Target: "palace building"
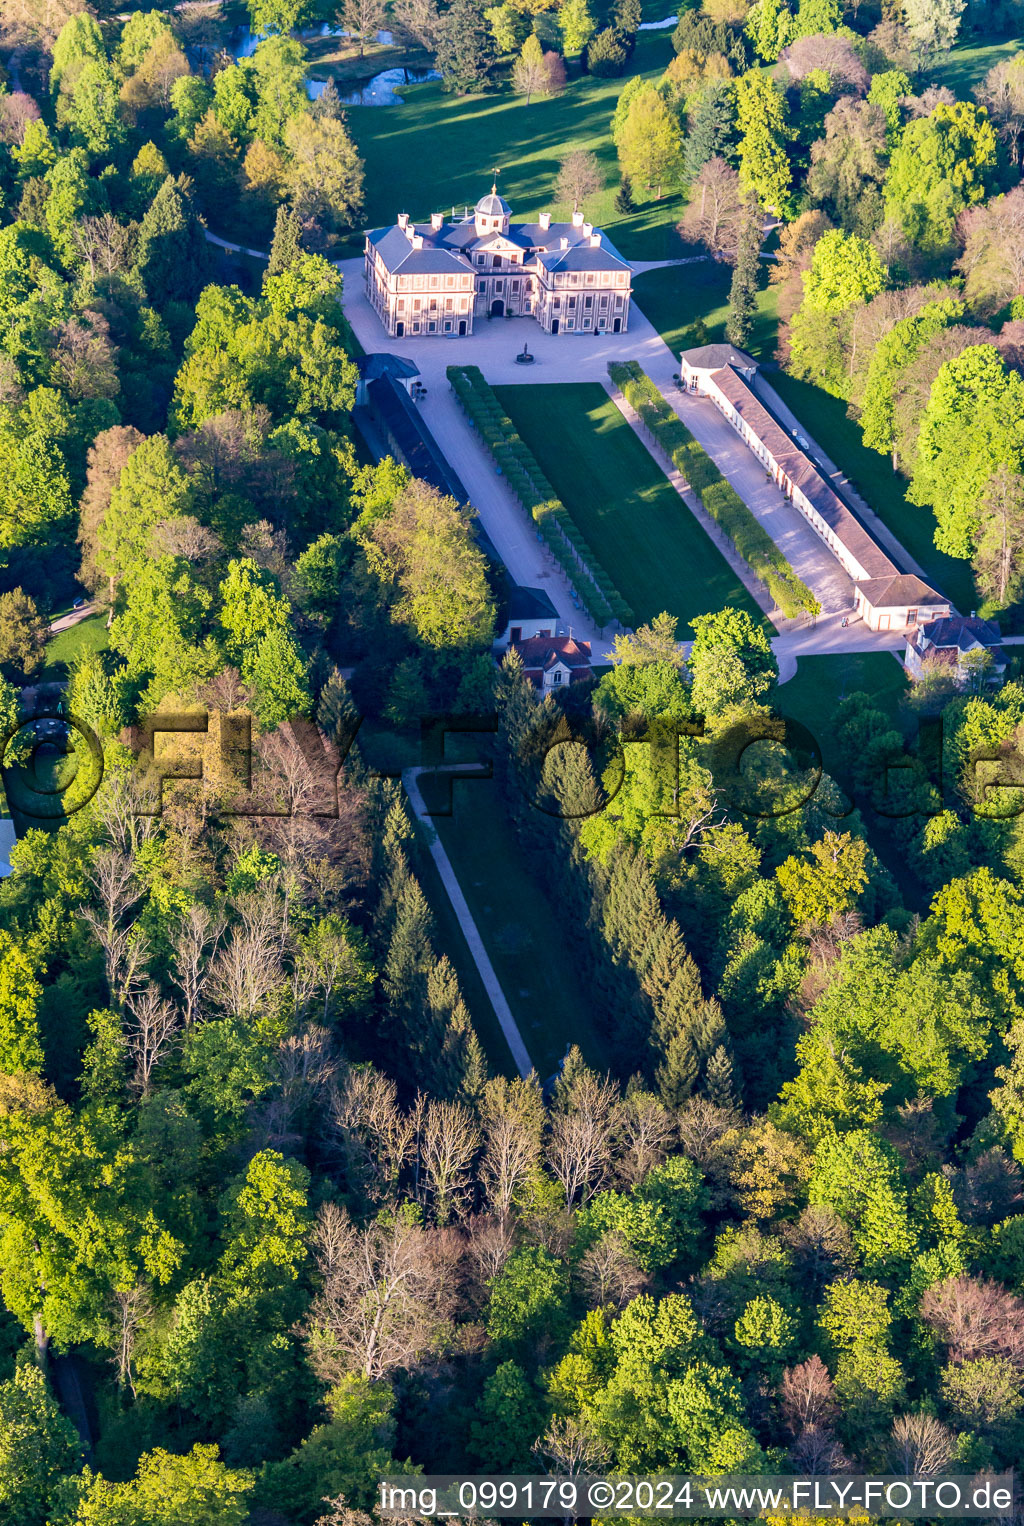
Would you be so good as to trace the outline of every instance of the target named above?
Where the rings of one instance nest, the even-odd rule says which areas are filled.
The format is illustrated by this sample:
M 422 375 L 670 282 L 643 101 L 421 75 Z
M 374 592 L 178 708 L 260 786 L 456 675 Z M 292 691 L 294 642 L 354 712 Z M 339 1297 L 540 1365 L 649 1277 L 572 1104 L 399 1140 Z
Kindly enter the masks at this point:
M 578 211 L 569 223 L 552 223 L 549 213 L 541 213 L 538 223 L 513 223 L 509 205 L 494 188 L 459 220 L 446 220 L 441 212 L 433 214 L 429 224 L 413 224 L 403 212 L 392 227 L 369 230 L 365 244 L 365 275 L 368 298 L 388 333 L 397 338 L 425 335 L 465 336 L 472 333 L 475 319 L 527 315 L 552 334 L 622 332 L 628 328 L 632 270 L 601 230 L 586 222 Z

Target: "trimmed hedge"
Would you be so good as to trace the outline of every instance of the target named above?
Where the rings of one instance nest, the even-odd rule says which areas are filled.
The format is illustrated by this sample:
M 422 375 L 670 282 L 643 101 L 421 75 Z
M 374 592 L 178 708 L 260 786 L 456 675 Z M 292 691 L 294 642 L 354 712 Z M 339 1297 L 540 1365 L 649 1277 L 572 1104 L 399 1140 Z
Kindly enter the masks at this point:
M 634 624 L 633 613 L 598 563 L 593 551 L 546 479 L 530 449 L 520 437 L 477 366 L 449 366 L 447 377 L 473 427 L 477 429 L 510 488 L 531 514 L 541 536 L 557 560 L 587 611 L 600 627 L 617 618 L 625 627 Z
M 609 364 L 610 377 L 703 505 L 759 579 L 766 584 L 778 608 L 788 618 L 794 618 L 801 612 L 818 613 L 820 605 L 767 532 L 672 410 L 656 386 L 635 361 Z

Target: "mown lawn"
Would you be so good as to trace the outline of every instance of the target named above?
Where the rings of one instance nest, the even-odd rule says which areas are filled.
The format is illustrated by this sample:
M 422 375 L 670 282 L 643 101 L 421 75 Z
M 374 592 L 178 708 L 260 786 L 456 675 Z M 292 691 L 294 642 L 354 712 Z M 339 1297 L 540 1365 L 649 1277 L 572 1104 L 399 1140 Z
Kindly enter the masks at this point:
M 933 62 L 925 71 L 928 82 L 947 86 L 961 99 L 968 99 L 971 91 L 995 65 L 1024 48 L 1024 38 L 1015 37 L 992 43 L 969 42 L 952 50 L 949 54 Z
M 553 202 L 553 185 L 561 161 L 570 148 L 584 148 L 596 153 L 606 178 L 605 189 L 585 204 L 588 218 L 605 228 L 626 258 L 661 260 L 683 252 L 674 226 L 682 212 L 682 197 L 668 195 L 640 206 L 637 212 L 625 218 L 613 208 L 619 175 L 615 149 L 610 136 L 610 120 L 625 79 L 573 78 L 558 97 L 533 99 L 530 104 L 506 88 L 491 93 L 461 97 L 445 94 L 438 82 L 410 87 L 400 107 L 351 107 L 346 120 L 365 162 L 366 206 L 364 225 L 370 227 L 391 224 L 402 210 L 417 220 L 427 220 L 433 211 L 469 208 L 490 185 L 495 166 L 499 171 L 498 183 L 517 220 L 529 220 L 545 209 L 566 218 L 572 209 Z M 670 31 L 640 33 L 630 71 L 658 79 L 673 56 Z
M 704 263 L 645 272 L 635 277 L 633 285 L 634 301 L 676 354 L 692 342 L 691 328 L 698 317 L 707 325 L 709 342 L 722 342 L 725 336 L 731 268 L 709 260 Z M 765 285 L 758 293 L 757 313 L 753 334 L 747 350 L 759 360 L 774 359 L 777 340 L 777 288 Z
M 609 1064 L 606 1045 L 596 1029 L 587 995 L 587 976 L 567 938 L 560 906 L 547 892 L 540 866 L 528 862 L 501 801 L 498 783 L 492 780 L 457 782 L 453 787 L 453 815 L 431 819 L 445 848 L 528 1051 L 542 1079 L 553 1075 L 569 1044 L 578 1044 L 588 1062 L 604 1070 Z M 481 1040 L 499 1068 L 506 1070 L 511 1066 L 509 1052 L 495 1020 L 490 1014 L 487 1034 L 479 1023 Z
M 761 621 L 763 615 L 599 383 L 559 385 L 523 385 L 496 389 L 503 405 L 602 564 L 641 622 L 666 609 L 680 619 L 680 636 L 692 636 L 691 617 L 730 605 L 745 609 Z
M 864 446 L 858 424 L 847 416 L 845 403 L 814 386 L 779 372 L 773 372 L 768 380 L 809 431 L 922 568 L 935 587 L 950 598 L 961 612 L 967 614 L 979 603 L 970 563 L 940 553 L 934 545 L 934 519 L 931 510 L 907 502 L 905 481 L 892 470 L 888 458 Z
M 900 664 L 887 652 L 800 656 L 796 675 L 777 689 L 774 706 L 778 713 L 805 725 L 821 747 L 826 771 L 843 774 L 846 762 L 834 743 L 832 723 L 835 711 L 842 700 L 857 692 L 868 693 L 877 705 L 895 723 L 899 723 L 901 701 L 909 682 Z
M 105 612 L 97 612 L 54 636 L 47 644 L 45 654 L 46 662 L 39 681 L 47 682 L 65 678 L 70 664 L 75 657 L 105 650 L 109 643 Z

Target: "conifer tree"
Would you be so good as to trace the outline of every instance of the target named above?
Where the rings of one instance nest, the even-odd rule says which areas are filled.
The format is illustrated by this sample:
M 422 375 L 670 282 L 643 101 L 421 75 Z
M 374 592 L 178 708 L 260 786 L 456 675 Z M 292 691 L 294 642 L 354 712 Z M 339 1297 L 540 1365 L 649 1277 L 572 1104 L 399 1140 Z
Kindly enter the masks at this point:
M 428 904 L 418 881 L 411 873 L 401 886 L 396 899 L 393 924 L 383 971 L 383 984 L 394 1029 L 400 1031 L 406 1028 L 425 1000 L 426 979 L 434 960 L 431 938 L 433 921 Z
M 663 1057 L 655 1072 L 655 1082 L 660 1099 L 667 1107 L 676 1108 L 682 1105 L 692 1092 L 699 1076 L 699 1066 L 690 1034 L 685 1027 L 680 1027 L 670 1035 L 663 1052 Z
M 150 299 L 158 309 L 171 301 L 194 302 L 205 283 L 209 265 L 208 251 L 202 227 L 191 200 L 181 181 L 168 177 L 158 191 L 140 226 L 137 266 Z
M 614 201 L 614 205 L 616 210 L 625 215 L 629 215 L 636 210 L 636 204 L 633 197 L 631 180 L 628 175 L 622 175 Z
M 704 1090 L 708 1100 L 718 1107 L 734 1111 L 737 1106 L 733 1080 L 733 1067 L 727 1051 L 724 1045 L 719 1044 L 712 1053 L 707 1065 Z
M 382 947 L 386 946 L 390 938 L 395 914 L 406 887 L 412 879 L 407 847 L 412 838 L 412 830 L 404 800 L 396 792 L 385 817 L 376 867 L 378 882 L 383 885 L 377 908 L 376 932 Z
M 344 109 L 334 78 L 329 78 L 320 94 L 312 103 L 309 114 L 315 120 L 342 120 Z
M 728 157 L 733 146 L 735 123 L 735 104 L 733 88 L 728 81 L 711 81 L 702 94 L 694 115 L 685 150 L 685 177 L 692 181 L 710 160 L 717 156 Z
M 433 963 L 427 975 L 426 998 L 428 1021 L 418 1042 L 423 1072 L 434 1094 L 448 1100 L 469 1100 L 472 1093 L 480 1094 L 486 1081 L 486 1066 L 467 1006 L 460 989 L 455 969 L 446 955 Z
M 742 348 L 749 343 L 755 315 L 759 273 L 759 258 L 763 234 L 763 220 L 756 196 L 748 192 L 741 223 L 736 265 L 732 277 L 726 333 L 730 343 Z
M 476 1110 L 489 1078 L 489 1073 L 483 1049 L 464 1003 L 454 1014 L 445 1037 L 445 1060 L 450 1074 L 458 1079 L 452 1094 L 456 1098 Z
M 270 277 L 278 275 L 292 267 L 303 253 L 300 242 L 301 224 L 296 213 L 292 208 L 282 205 L 277 210 L 274 233 L 266 275 Z

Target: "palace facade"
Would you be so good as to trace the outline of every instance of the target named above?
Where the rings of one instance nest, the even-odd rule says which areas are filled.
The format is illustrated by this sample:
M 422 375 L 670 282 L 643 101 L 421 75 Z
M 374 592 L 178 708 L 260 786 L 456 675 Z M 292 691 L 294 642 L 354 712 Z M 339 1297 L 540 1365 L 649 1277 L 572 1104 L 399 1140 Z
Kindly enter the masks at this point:
M 576 211 L 570 223 L 552 223 L 549 213 L 542 213 L 537 223 L 512 223 L 510 205 L 493 189 L 458 221 L 434 213 L 429 224 L 414 224 L 402 213 L 393 226 L 368 231 L 365 244 L 365 275 L 368 298 L 387 332 L 397 338 L 425 335 L 465 336 L 472 333 L 475 319 L 528 315 L 550 334 L 620 332 L 628 328 L 632 270 L 603 233 Z

